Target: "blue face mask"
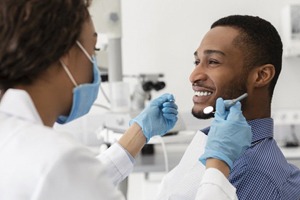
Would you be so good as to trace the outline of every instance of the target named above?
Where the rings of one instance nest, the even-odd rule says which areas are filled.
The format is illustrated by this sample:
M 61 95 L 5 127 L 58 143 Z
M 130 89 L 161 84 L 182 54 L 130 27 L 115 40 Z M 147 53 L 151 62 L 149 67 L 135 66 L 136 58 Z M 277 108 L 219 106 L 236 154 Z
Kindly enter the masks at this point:
M 64 68 L 72 81 L 76 87 L 73 90 L 73 101 L 71 110 L 68 116 L 59 116 L 56 122 L 60 124 L 64 124 L 71 121 L 76 119 L 88 113 L 93 104 L 96 99 L 97 98 L 101 80 L 95 56 L 92 57 L 92 58 L 88 55 L 86 51 L 78 41 L 77 43 L 91 61 L 93 64 L 93 82 L 79 85 L 77 85 L 69 70 L 67 69 L 66 65 L 62 62 L 61 62 Z

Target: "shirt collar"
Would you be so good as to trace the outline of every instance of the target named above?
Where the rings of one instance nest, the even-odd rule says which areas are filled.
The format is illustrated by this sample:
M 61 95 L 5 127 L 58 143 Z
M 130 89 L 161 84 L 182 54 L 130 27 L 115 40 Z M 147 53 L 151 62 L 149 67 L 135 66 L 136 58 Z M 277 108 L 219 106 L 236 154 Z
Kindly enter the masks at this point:
M 3 96 L 0 103 L 0 112 L 2 112 L 10 116 L 12 116 L 36 123 L 40 124 L 44 124 L 43 123 L 35 107 L 31 98 L 27 92 L 23 90 L 17 89 L 8 89 Z
M 273 137 L 273 131 L 274 123 L 272 118 L 261 118 L 263 119 L 258 119 L 247 121 L 251 128 L 253 136 L 252 137 L 252 143 L 255 143 L 263 139 Z M 204 134 L 206 134 L 207 135 L 209 131 L 210 127 L 207 127 L 201 130 Z

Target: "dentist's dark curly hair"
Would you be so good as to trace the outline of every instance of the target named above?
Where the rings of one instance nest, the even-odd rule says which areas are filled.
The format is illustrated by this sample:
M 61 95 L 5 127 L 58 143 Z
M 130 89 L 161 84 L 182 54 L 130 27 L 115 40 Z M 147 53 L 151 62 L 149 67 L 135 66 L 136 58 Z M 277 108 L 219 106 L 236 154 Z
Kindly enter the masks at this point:
M 234 45 L 238 47 L 243 51 L 244 55 L 246 71 L 258 66 L 266 64 L 272 64 L 275 68 L 275 74 L 270 84 L 269 88 L 270 100 L 272 99 L 273 94 L 275 86 L 282 68 L 282 54 L 283 48 L 282 42 L 280 36 L 274 26 L 269 22 L 261 18 L 255 16 L 239 15 L 233 15 L 226 17 L 222 18 L 213 23 L 211 27 L 212 28 L 219 26 L 227 26 L 231 27 L 236 28 L 240 31 L 240 35 L 234 40 Z
M 90 0 L 0 0 L 0 89 L 2 92 L 19 84 L 31 84 L 34 79 L 52 64 L 59 61 L 60 57 L 69 51 L 79 37 L 84 22 L 89 16 L 88 8 L 90 4 Z

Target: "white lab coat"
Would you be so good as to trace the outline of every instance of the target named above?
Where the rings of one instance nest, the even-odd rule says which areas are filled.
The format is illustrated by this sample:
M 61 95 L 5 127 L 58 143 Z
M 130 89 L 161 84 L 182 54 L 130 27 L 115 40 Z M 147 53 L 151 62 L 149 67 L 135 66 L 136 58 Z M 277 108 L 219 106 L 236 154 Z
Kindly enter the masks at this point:
M 112 145 L 109 149 L 97 157 L 89 150 L 77 142 L 68 134 L 56 131 L 50 128 L 44 126 L 32 101 L 27 93 L 21 90 L 10 89 L 5 94 L 0 103 L 0 200 L 18 200 L 22 199 L 39 200 L 80 200 L 84 199 L 91 200 L 120 200 L 124 198 L 115 186 L 128 176 L 133 169 L 133 165 L 124 149 L 117 144 Z M 202 182 L 199 179 L 198 199 L 208 199 L 212 200 L 211 196 L 214 197 L 219 194 L 224 194 L 228 192 L 222 181 L 229 184 L 220 172 L 212 169 L 207 171 Z M 199 176 L 204 173 L 203 167 Z M 176 199 L 187 199 L 183 196 Z M 230 184 L 231 188 L 230 192 L 235 192 Z M 162 199 L 174 199 L 176 198 L 159 198 Z M 177 177 L 173 178 L 179 182 Z M 221 199 L 231 199 L 229 198 L 218 198 Z
M 19 90 L 8 90 L 1 101 L 0 108 L 0 200 L 7 200 L 84 200 L 82 199 L 93 200 L 99 199 L 108 200 L 113 199 L 117 200 L 124 199 L 121 193 L 116 189 L 115 185 L 128 176 L 132 169 L 133 165 L 126 153 L 118 144 L 114 145 L 104 153 L 97 159 L 94 154 L 67 134 L 55 131 L 42 125 L 42 122 L 29 96 L 26 92 Z
M 196 199 L 201 200 L 237 200 L 236 190 L 229 182 L 223 174 L 219 171 L 215 169 L 211 169 L 205 170 L 205 166 L 198 160 L 200 156 L 204 153 L 204 149 L 207 141 L 207 136 L 198 130 L 193 139 L 186 150 L 181 160 L 178 165 L 165 176 L 160 186 L 157 198 L 159 200 L 192 200 Z

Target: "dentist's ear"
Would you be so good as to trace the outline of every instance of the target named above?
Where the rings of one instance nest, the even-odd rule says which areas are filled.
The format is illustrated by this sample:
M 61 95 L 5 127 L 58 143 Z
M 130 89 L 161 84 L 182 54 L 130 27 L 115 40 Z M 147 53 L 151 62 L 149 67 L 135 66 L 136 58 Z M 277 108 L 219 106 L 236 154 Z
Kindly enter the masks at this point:
M 253 83 L 254 87 L 263 87 L 269 84 L 273 78 L 275 74 L 275 67 L 271 64 L 265 64 L 267 65 L 263 65 L 254 69 L 253 78 Z

